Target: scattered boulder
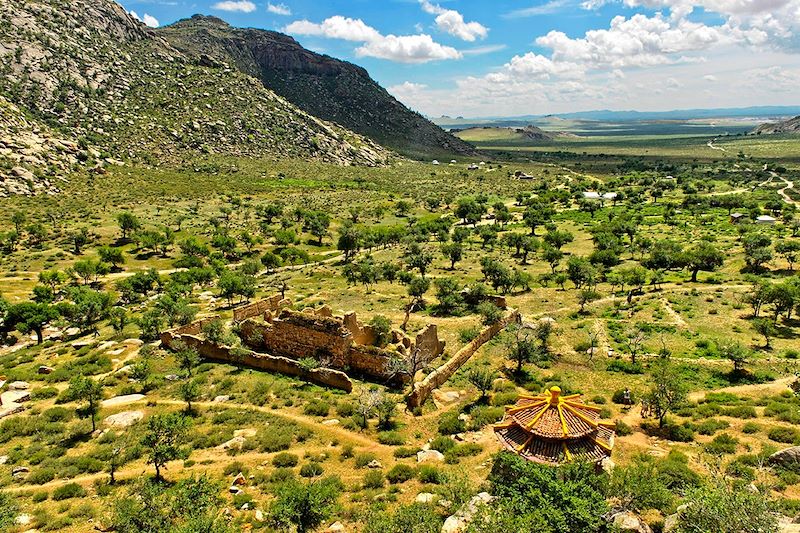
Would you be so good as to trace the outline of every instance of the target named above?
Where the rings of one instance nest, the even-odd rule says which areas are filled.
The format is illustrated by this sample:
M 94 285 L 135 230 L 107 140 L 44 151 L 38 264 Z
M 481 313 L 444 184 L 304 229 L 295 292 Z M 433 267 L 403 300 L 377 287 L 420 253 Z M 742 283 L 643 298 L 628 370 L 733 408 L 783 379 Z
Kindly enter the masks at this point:
M 140 421 L 144 418 L 144 412 L 137 410 L 135 411 L 125 411 L 109 416 L 104 420 L 104 424 L 112 428 L 119 428 L 121 429 L 126 428 Z
M 444 462 L 444 455 L 440 452 L 436 450 L 432 450 L 424 450 L 417 452 L 417 459 L 418 463 L 427 462 L 427 461 Z
M 330 419 L 322 422 L 322 425 L 331 426 L 340 424 L 340 421 L 337 419 Z
M 425 504 L 434 502 L 435 496 L 435 495 L 431 493 L 419 493 L 415 499 L 415 502 L 420 503 L 425 503 Z
M 234 478 L 232 482 L 232 486 L 243 486 L 247 484 L 247 480 L 246 479 L 242 472 L 239 472 Z
M 48 366 L 43 365 L 39 367 L 37 371 L 39 375 L 48 375 L 54 372 L 54 368 Z
M 144 399 L 146 397 L 142 394 L 130 394 L 116 397 L 105 400 L 102 403 L 102 407 L 111 407 L 125 405 L 138 402 Z
M 624 531 L 628 531 L 638 533 L 653 533 L 649 525 L 644 522 L 640 517 L 633 513 L 628 511 L 613 514 L 610 518 L 610 522 L 617 530 Z
M 324 533 L 344 533 L 346 530 L 344 526 L 341 522 L 337 521 L 324 530 Z
M 7 389 L 11 391 L 26 391 L 30 389 L 30 385 L 28 382 L 20 381 L 15 381 L 7 384 Z
M 231 397 L 228 395 L 218 395 L 220 396 L 216 396 L 213 400 L 214 403 L 224 403 L 230 401 Z
M 606 473 L 611 474 L 615 468 L 615 463 L 610 457 L 606 457 L 601 460 L 600 466 Z
M 367 468 L 374 469 L 382 469 L 383 465 L 376 459 L 371 461 L 367 464 Z
M 769 457 L 769 462 L 770 464 L 792 469 L 800 469 L 800 446 L 793 446 L 776 452 Z
M 259 510 L 261 509 L 256 509 L 254 515 L 255 520 L 258 522 L 263 522 L 265 518 L 264 515 L 263 511 Z
M 22 513 L 15 518 L 15 524 L 19 526 L 26 526 L 32 523 L 33 518 L 31 515 Z
M 495 498 L 486 492 L 482 492 L 475 496 L 466 503 L 453 515 L 448 517 L 441 529 L 441 533 L 460 533 L 466 530 L 467 527 L 478 510 L 480 506 L 490 503 Z
M 9 459 L 9 456 L 5 455 L 1 456 L 0 457 L 0 465 L 4 465 L 8 463 Z

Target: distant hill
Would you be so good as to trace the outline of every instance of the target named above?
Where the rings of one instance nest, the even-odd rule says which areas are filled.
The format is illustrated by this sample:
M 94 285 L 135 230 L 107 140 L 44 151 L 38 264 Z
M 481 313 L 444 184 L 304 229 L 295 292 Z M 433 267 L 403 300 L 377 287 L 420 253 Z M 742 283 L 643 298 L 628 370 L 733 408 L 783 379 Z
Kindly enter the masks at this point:
M 522 128 L 506 127 L 478 127 L 459 130 L 451 130 L 456 136 L 464 140 L 477 145 L 499 145 L 503 144 L 514 145 L 536 145 L 549 143 L 557 139 L 569 136 L 574 138 L 574 135 L 568 134 L 562 132 L 546 131 L 534 125 L 528 125 Z
M 247 75 L 222 63 L 188 56 L 174 48 L 158 34 L 131 17 L 121 6 L 110 0 L 2 0 L 0 6 L 0 93 L 5 99 L 0 107 L 0 192 L 31 193 L 48 186 L 43 179 L 54 180 L 67 174 L 74 163 L 99 171 L 111 160 L 131 160 L 157 165 L 187 162 L 199 154 L 220 154 L 312 159 L 346 165 L 377 165 L 388 161 L 392 154 L 370 140 L 304 112 Z M 16 147 L 14 129 L 24 132 L 23 136 L 38 146 L 33 148 Z M 20 191 L 20 181 L 29 184 Z M 16 184 L 9 189 L 9 177 Z M 66 154 L 59 146 L 69 146 Z M 36 150 L 40 155 L 25 154 Z
M 754 130 L 754 133 L 759 134 L 791 133 L 800 133 L 800 116 L 784 121 L 771 123 L 766 123 L 761 125 Z
M 365 69 L 352 64 L 306 50 L 290 36 L 266 30 L 234 28 L 218 18 L 198 15 L 158 29 L 156 33 L 185 54 L 196 58 L 207 55 L 216 60 L 232 64 L 242 71 L 261 80 L 266 86 L 302 109 L 322 119 L 336 123 L 368 137 L 387 147 L 407 155 L 421 157 L 443 154 L 474 154 L 474 148 L 444 131 L 421 115 L 408 109 L 371 78 Z

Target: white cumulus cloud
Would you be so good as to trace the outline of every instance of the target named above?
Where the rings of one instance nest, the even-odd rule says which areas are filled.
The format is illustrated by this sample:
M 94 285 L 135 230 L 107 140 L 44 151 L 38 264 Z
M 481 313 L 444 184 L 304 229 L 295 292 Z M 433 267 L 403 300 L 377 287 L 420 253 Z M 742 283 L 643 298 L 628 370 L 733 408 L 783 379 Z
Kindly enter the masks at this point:
M 359 19 L 353 19 L 337 15 L 329 18 L 320 23 L 316 23 L 306 20 L 295 21 L 283 28 L 284 32 L 292 34 L 316 36 L 364 43 L 355 50 L 356 55 L 360 57 L 372 57 L 405 63 L 423 63 L 436 60 L 458 59 L 463 56 L 458 50 L 435 42 L 430 36 L 425 34 L 400 36 L 392 35 L 384 35 Z
M 267 8 L 268 12 L 278 15 L 283 16 L 290 16 L 292 13 L 291 9 L 285 4 L 276 4 L 268 3 Z
M 141 17 L 134 11 L 130 11 L 129 14 L 134 18 L 139 21 L 143 23 L 147 26 L 153 28 L 159 27 L 160 23 L 156 18 L 152 16 L 145 12 Z
M 256 11 L 257 7 L 253 2 L 246 0 L 227 0 L 216 3 L 212 7 L 213 9 L 230 12 L 235 12 L 250 13 Z
M 420 4 L 425 12 L 436 16 L 435 22 L 438 29 L 465 41 L 472 42 L 478 39 L 485 39 L 489 32 L 488 28 L 478 22 L 466 22 L 462 14 L 457 11 L 443 8 L 437 4 L 433 4 L 428 0 L 419 0 Z

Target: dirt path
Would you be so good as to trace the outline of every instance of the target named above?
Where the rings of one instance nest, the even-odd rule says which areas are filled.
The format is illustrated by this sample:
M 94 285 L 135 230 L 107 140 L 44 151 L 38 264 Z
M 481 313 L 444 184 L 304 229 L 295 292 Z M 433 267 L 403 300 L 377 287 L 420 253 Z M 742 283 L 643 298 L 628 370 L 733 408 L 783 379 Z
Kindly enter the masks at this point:
M 701 400 L 708 392 L 723 393 L 729 393 L 741 396 L 770 395 L 778 394 L 787 390 L 789 386 L 796 378 L 792 376 L 788 377 L 782 378 L 769 383 L 760 384 L 735 386 L 722 388 L 710 391 L 696 391 L 689 394 L 689 399 L 693 401 Z
M 673 325 L 680 327 L 688 327 L 688 324 L 682 317 L 679 313 L 675 311 L 670 302 L 664 297 L 659 300 L 663 305 L 666 312 L 672 317 Z
M 723 152 L 727 152 L 727 150 L 721 147 L 714 145 L 714 142 L 717 141 L 717 137 L 708 141 L 707 145 L 710 149 L 719 151 Z

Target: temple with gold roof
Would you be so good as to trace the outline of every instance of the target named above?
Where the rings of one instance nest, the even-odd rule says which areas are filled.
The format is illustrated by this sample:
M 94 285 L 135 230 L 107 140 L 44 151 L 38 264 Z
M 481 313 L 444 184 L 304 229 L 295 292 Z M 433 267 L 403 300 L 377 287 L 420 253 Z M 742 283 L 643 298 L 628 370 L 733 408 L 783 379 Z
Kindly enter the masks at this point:
M 557 465 L 574 460 L 598 463 L 611 455 L 615 435 L 613 423 L 599 422 L 599 408 L 580 403 L 580 394 L 562 396 L 560 387 L 555 386 L 544 394 L 533 396 L 521 396 L 515 405 L 506 407 L 506 414 L 502 422 L 494 426 L 495 435 L 506 448 L 528 460 L 553 465 Z

